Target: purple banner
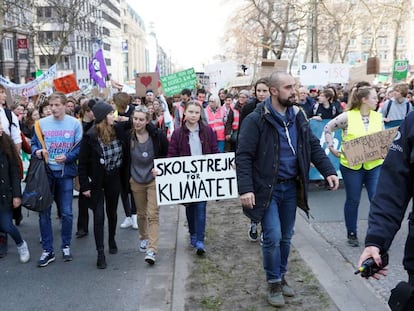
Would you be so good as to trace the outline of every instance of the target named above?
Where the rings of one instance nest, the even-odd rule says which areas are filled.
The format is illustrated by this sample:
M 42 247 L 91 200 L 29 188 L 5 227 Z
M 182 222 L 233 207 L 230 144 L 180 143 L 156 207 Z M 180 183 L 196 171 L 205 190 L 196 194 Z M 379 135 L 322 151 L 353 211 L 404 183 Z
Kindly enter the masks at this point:
M 103 53 L 102 49 L 99 49 L 91 60 L 89 64 L 89 70 L 91 79 L 93 79 L 100 87 L 105 88 L 106 86 L 105 80 L 107 75 L 107 70 Z

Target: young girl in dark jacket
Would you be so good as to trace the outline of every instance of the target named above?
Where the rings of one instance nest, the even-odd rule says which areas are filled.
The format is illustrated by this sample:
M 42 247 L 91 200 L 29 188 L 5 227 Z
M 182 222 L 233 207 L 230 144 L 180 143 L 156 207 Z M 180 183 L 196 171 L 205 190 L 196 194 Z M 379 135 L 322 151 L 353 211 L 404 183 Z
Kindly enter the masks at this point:
M 21 204 L 21 188 L 19 175 L 18 162 L 19 155 L 18 155 L 14 144 L 10 137 L 3 133 L 3 129 L 0 122 L 0 203 L 0 231 L 7 233 L 12 237 L 16 244 L 20 259 L 20 262 L 25 263 L 29 261 L 30 255 L 27 244 L 22 238 L 19 231 L 13 223 L 13 208 L 18 208 Z
M 104 231 L 105 209 L 108 220 L 108 241 L 110 254 L 116 254 L 118 250 L 115 238 L 117 219 L 117 211 L 118 199 L 120 192 L 120 169 L 122 161 L 124 142 L 120 140 L 121 132 L 117 132 L 114 126 L 114 115 L 112 106 L 103 102 L 98 102 L 92 108 L 95 118 L 95 124 L 83 137 L 80 149 L 79 164 L 78 168 L 79 172 L 80 192 L 87 198 L 89 198 L 89 207 L 94 211 L 94 231 L 96 247 L 98 253 L 97 266 L 100 269 L 105 269 L 107 265 L 104 250 Z M 104 210 L 104 200 L 107 202 Z
M 201 119 L 201 113 L 202 107 L 197 101 L 190 101 L 185 104 L 183 121 L 183 125 L 175 130 L 172 135 L 168 151 L 168 157 L 191 156 L 206 154 L 220 153 L 217 144 L 216 135 L 210 127 L 205 125 Z M 186 203 L 186 213 L 190 236 L 190 243 L 195 248 L 198 255 L 203 255 L 205 252 L 204 242 L 206 219 L 206 201 L 196 202 Z

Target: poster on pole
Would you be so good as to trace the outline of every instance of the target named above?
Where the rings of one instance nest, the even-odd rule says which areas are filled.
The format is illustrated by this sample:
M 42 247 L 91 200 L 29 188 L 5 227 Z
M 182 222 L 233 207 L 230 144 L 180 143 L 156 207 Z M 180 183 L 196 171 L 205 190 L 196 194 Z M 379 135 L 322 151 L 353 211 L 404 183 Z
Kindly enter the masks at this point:
M 398 126 L 393 128 L 387 129 L 379 132 L 367 135 L 342 143 L 343 148 L 345 156 L 350 166 L 353 166 L 361 164 L 365 162 L 380 159 L 385 157 L 391 144 L 395 137 L 398 130 Z
M 197 77 L 193 67 L 186 70 L 175 73 L 170 75 L 164 76 L 160 78 L 163 90 L 166 96 L 170 96 L 181 93 L 182 90 L 186 88 L 190 89 L 190 90 L 195 88 L 197 83 Z
M 409 61 L 407 60 L 395 60 L 393 66 L 393 70 L 392 77 L 394 82 L 396 82 L 401 81 L 406 79 L 408 74 L 409 68 Z
M 323 86 L 332 83 L 348 83 L 349 77 L 349 65 L 345 64 L 316 63 L 303 63 L 300 67 L 300 81 L 302 85 L 321 85 Z
M 234 167 L 235 160 L 235 156 L 234 152 L 216 154 L 155 159 L 154 166 L 158 173 L 156 180 L 156 193 L 158 205 L 166 205 L 204 201 L 223 199 L 238 198 L 236 171 Z

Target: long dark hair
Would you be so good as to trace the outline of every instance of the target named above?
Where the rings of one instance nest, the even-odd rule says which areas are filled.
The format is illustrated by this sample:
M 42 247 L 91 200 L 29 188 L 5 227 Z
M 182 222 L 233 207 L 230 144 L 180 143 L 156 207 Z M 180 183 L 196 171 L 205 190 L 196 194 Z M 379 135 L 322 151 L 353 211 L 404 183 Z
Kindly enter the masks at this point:
M 7 134 L 3 133 L 0 137 L 0 149 L 5 153 L 7 157 L 9 162 L 16 162 L 19 156 L 17 153 L 17 151 L 14 143 L 10 137 Z

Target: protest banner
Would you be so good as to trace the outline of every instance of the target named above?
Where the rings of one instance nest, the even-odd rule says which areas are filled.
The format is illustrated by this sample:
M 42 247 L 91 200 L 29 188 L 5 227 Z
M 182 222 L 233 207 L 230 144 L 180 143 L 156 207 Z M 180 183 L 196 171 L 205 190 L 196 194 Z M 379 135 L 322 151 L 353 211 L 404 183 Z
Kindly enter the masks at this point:
M 39 77 L 25 84 L 16 84 L 7 79 L 0 75 L 0 83 L 10 90 L 12 96 L 19 96 L 30 97 L 42 93 L 46 93 L 46 95 L 50 95 L 53 91 L 53 81 L 56 76 L 57 72 L 57 68 L 56 64 L 52 65 L 47 71 L 42 73 Z
M 197 83 L 197 77 L 195 73 L 194 68 L 191 68 L 186 70 L 175 73 L 170 75 L 164 76 L 160 78 L 163 89 L 166 96 L 170 96 L 181 93 L 182 90 L 186 88 L 190 89 L 194 89 Z
M 335 169 L 337 173 L 339 178 L 343 178 L 342 177 L 339 167 L 340 165 L 339 158 L 335 157 L 330 151 L 325 140 L 324 129 L 325 125 L 331 120 L 327 119 L 319 120 L 314 120 L 310 119 L 309 122 L 310 127 L 313 133 L 320 141 L 320 145 L 323 150 L 330 160 Z M 309 173 L 309 180 L 324 180 L 323 176 L 312 164 Z M 341 150 L 341 143 L 342 139 L 340 130 L 334 132 L 333 142 L 335 150 Z
M 66 75 L 57 79 L 53 80 L 54 86 L 56 91 L 61 92 L 65 94 L 69 94 L 78 91 L 79 89 L 76 79 L 75 75 L 73 72 L 72 74 Z
M 136 94 L 141 97 L 145 97 L 146 93 L 147 90 L 151 90 L 155 94 L 153 95 L 158 95 L 158 86 L 159 88 L 158 82 L 159 84 L 158 74 L 155 72 L 146 72 L 144 73 L 140 73 L 136 75 L 136 85 L 135 90 L 136 88 Z
M 220 153 L 207 155 L 154 159 L 154 166 L 158 173 L 156 180 L 157 205 L 165 205 L 203 201 L 234 198 L 238 197 L 236 172 L 233 166 L 235 159 L 235 153 Z
M 330 83 L 348 83 L 349 77 L 349 66 L 346 64 L 315 63 L 314 63 L 305 63 L 300 66 L 300 81 L 302 85 L 326 85 Z
M 393 128 L 387 129 L 376 133 L 367 135 L 342 143 L 343 147 L 344 154 L 350 166 L 354 166 L 369 161 L 384 158 L 386 155 L 391 144 L 395 137 L 398 130 L 398 126 Z

